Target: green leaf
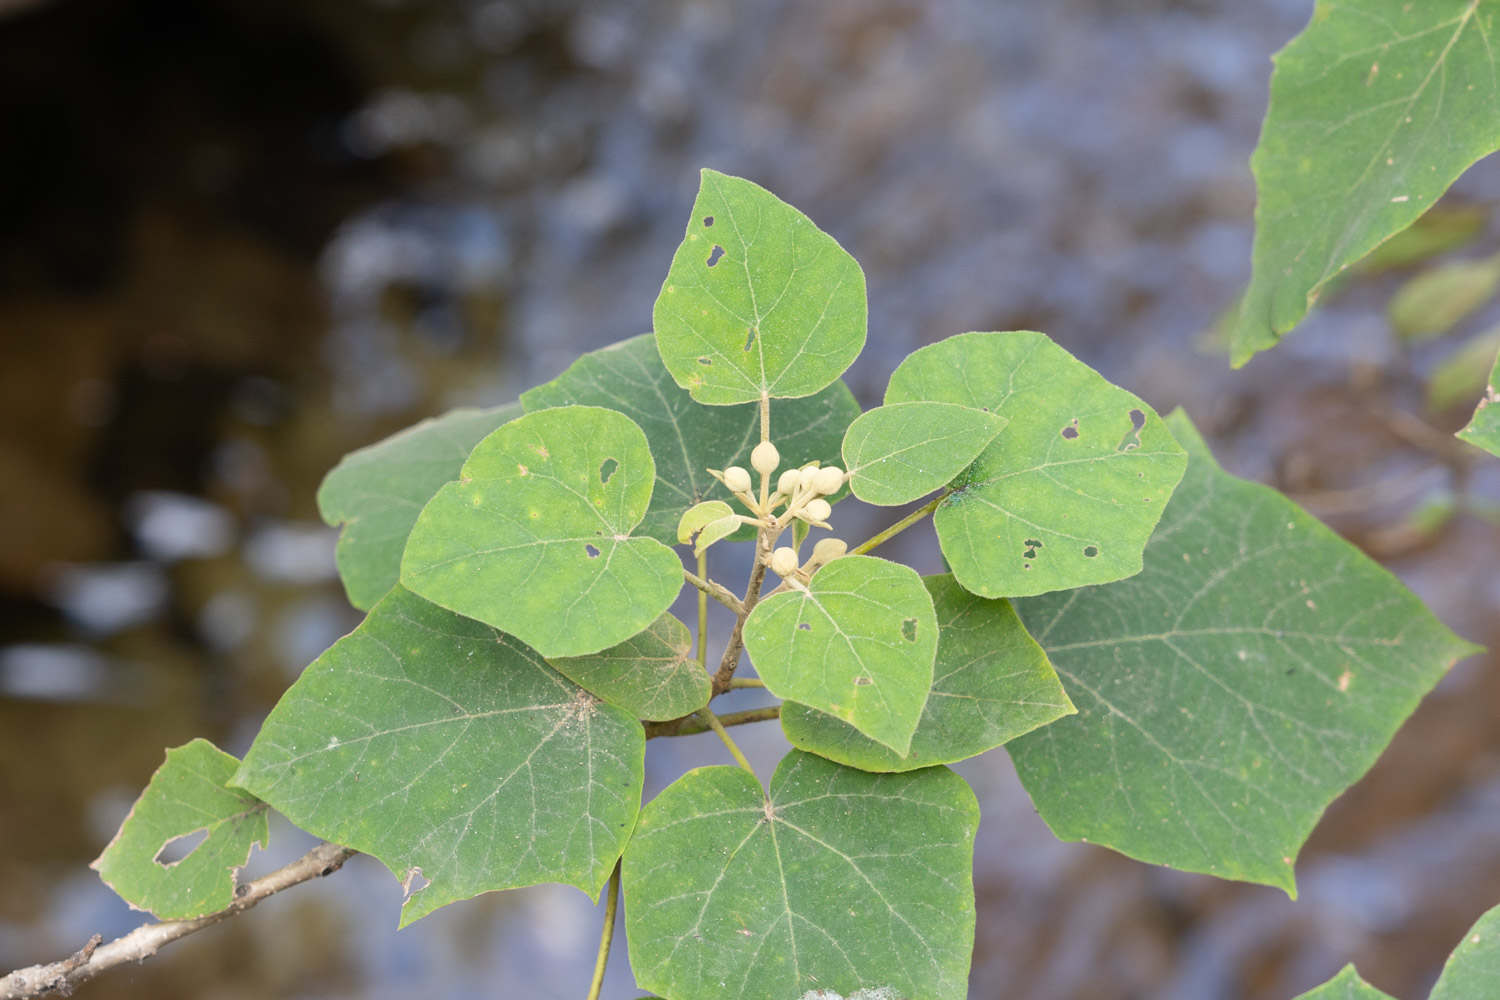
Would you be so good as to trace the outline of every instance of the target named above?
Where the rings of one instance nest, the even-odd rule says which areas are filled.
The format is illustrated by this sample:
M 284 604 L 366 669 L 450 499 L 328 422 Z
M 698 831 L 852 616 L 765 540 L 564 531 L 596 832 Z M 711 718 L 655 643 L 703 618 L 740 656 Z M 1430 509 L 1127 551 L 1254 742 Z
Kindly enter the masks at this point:
M 647 510 L 656 471 L 644 433 L 626 416 L 611 409 L 570 405 L 529 414 L 502 427 L 476 446 L 462 469 L 462 480 L 444 485 L 421 513 L 408 541 L 402 565 L 402 585 L 437 604 L 510 633 L 549 657 L 593 653 L 639 633 L 669 607 L 684 583 L 678 555 L 654 538 L 629 536 Z
M 310 665 L 269 715 L 234 780 L 316 835 L 373 855 L 404 881 L 418 873 L 430 883 L 409 894 L 402 910 L 402 927 L 448 903 L 489 891 L 553 881 L 571 884 L 597 898 L 634 826 L 643 784 L 644 731 L 629 713 L 600 701 L 551 669 L 536 653 L 512 637 L 444 610 L 398 587 L 374 608 L 363 623 Z
M 1301 995 L 1295 1000 L 1392 1000 L 1389 995 L 1365 983 L 1359 976 L 1354 966 L 1348 965 L 1335 978 L 1312 990 Z
M 677 250 L 653 312 L 653 324 L 662 359 L 677 383 L 701 403 L 716 405 L 756 402 L 765 397 L 808 397 L 833 383 L 861 352 L 866 336 L 867 309 L 864 274 L 853 257 L 802 213 L 752 182 L 706 169 L 683 242 Z
M 1482 205 L 1451 205 L 1439 204 L 1421 216 L 1409 227 L 1399 232 L 1377 247 L 1359 263 L 1358 271 L 1369 273 L 1413 265 L 1447 252 L 1461 248 L 1477 239 L 1485 231 L 1491 209 Z
M 366 611 L 398 582 L 402 552 L 412 527 L 424 505 L 443 484 L 455 479 L 474 444 L 498 427 L 521 415 L 521 405 L 513 403 L 489 409 L 460 409 L 421 422 L 379 442 L 346 455 L 324 479 L 316 496 L 322 520 L 333 526 L 343 525 L 337 549 L 338 568 L 351 604 Z
M 742 628 L 745 647 L 767 689 L 779 697 L 813 707 L 847 723 L 901 755 L 907 754 L 931 684 L 938 637 L 934 605 L 918 574 L 909 567 L 870 556 L 843 556 L 816 570 L 808 585 L 773 594 L 757 603 Z
M 936 402 L 907 402 L 878 407 L 862 414 L 849 427 L 843 442 L 843 457 L 852 493 L 868 503 L 895 506 L 913 501 L 946 485 L 974 460 L 1009 422 L 1006 417 L 965 406 Z
M 1080 713 L 1013 741 L 1008 748 L 1041 816 L 1061 839 L 1095 842 L 1149 862 L 1294 890 L 1293 859 L 1327 805 L 1372 764 L 1403 720 L 1454 661 L 1478 649 L 1455 636 L 1388 572 L 1270 488 L 1233 478 L 1219 468 L 1187 418 L 1178 412 L 1169 424 L 1191 453 L 1190 466 L 1145 554 L 1145 569 L 1127 582 L 1018 602 L 1019 616 L 1047 653 Z
M 1186 465 L 1186 456 L 1158 416 L 1136 396 L 1111 384 L 1039 332 L 966 333 L 917 350 L 892 374 L 885 403 L 929 400 L 985 409 L 1011 421 L 957 482 L 936 509 L 934 520 L 942 552 L 963 587 L 988 598 L 1026 596 L 1122 579 L 1140 571 L 1142 551 Z
M 648 512 L 635 533 L 672 544 L 681 516 L 694 505 L 708 499 L 731 501 L 733 496 L 705 471 L 737 464 L 748 467 L 750 450 L 761 441 L 758 406 L 704 406 L 675 384 L 663 364 L 651 334 L 645 334 L 584 355 L 555 380 L 522 394 L 522 404 L 530 411 L 570 404 L 585 404 L 613 408 L 632 418 L 646 433 L 656 463 L 657 479 Z M 813 461 L 837 462 L 844 431 L 861 410 L 844 382 L 837 381 L 809 398 L 775 402 L 771 407 L 771 434 L 787 468 Z
M 1268 112 L 1252 162 L 1258 194 L 1252 276 L 1233 338 L 1233 360 L 1237 367 L 1296 327 L 1330 280 L 1423 214 L 1468 166 L 1500 146 L 1500 76 L 1491 39 L 1497 35 L 1496 4 L 1479 0 L 1344 0 L 1319 0 L 1309 26 L 1276 56 Z
M 1497 358 L 1490 375 L 1488 384 L 1471 420 L 1456 436 L 1500 458 L 1500 358 Z
M 942 767 L 897 775 L 871 775 L 792 750 L 776 769 L 768 796 L 742 768 L 712 767 L 689 771 L 647 806 L 625 856 L 622 875 L 630 962 L 640 987 L 679 1000 L 815 999 L 824 991 L 864 997 L 963 1000 L 975 928 L 971 857 L 979 814 L 974 795 L 962 778 Z
M 248 794 L 226 787 L 239 762 L 207 741 L 198 739 L 166 751 L 166 761 L 156 772 L 104 852 L 90 864 L 107 884 L 134 908 L 148 911 L 161 920 L 191 919 L 226 908 L 233 900 L 237 873 L 246 863 L 253 845 L 268 846 L 267 805 Z
M 981 598 L 965 591 L 949 574 L 922 578 L 934 602 L 939 636 L 932 686 L 908 752 L 904 757 L 860 734 L 856 729 L 824 713 L 793 702 L 783 703 L 780 722 L 789 741 L 795 746 L 847 765 L 871 771 L 903 771 L 967 759 L 1075 711 L 1042 649 L 1025 630 L 1008 601 Z
M 1430 411 L 1440 413 L 1460 403 L 1467 404 L 1485 389 L 1487 368 L 1500 350 L 1500 327 L 1495 327 L 1468 340 L 1438 363 L 1426 380 L 1426 405 Z
M 1496 982 L 1500 982 L 1500 906 L 1487 912 L 1473 925 L 1450 957 L 1428 1000 L 1487 1000 L 1494 995 Z
M 613 647 L 588 656 L 550 659 L 548 663 L 575 683 L 639 719 L 663 721 L 685 716 L 709 704 L 712 685 L 708 673 L 694 660 L 692 638 L 686 626 L 671 614 L 664 614 L 645 631 Z
M 694 554 L 699 557 L 716 542 L 735 534 L 742 526 L 731 507 L 723 501 L 714 500 L 700 503 L 686 511 L 679 522 L 677 534 L 679 543 L 694 543 Z
M 1500 285 L 1500 254 L 1485 259 L 1454 261 L 1435 267 L 1410 279 L 1396 292 L 1388 306 L 1388 317 L 1394 332 L 1404 340 L 1419 341 L 1446 334 L 1459 323 L 1487 303 Z

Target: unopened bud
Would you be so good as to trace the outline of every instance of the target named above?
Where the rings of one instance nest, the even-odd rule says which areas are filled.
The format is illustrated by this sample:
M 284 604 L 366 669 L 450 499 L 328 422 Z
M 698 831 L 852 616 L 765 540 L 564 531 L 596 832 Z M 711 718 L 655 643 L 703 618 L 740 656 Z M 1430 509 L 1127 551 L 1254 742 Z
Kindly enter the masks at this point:
M 783 546 L 774 550 L 769 561 L 770 568 L 781 577 L 786 578 L 795 573 L 799 566 L 799 561 L 796 551 L 789 547 Z
M 839 558 L 847 552 L 847 543 L 839 538 L 830 537 L 819 540 L 815 545 L 812 551 L 812 561 L 822 565 Z
M 780 465 L 780 457 L 778 449 L 769 441 L 762 441 L 752 451 L 750 461 L 753 468 L 762 475 L 770 475 Z
M 819 469 L 815 466 L 808 466 L 799 470 L 799 480 L 800 484 L 803 489 L 812 489 Z
M 814 522 L 824 522 L 831 514 L 831 505 L 824 499 L 819 498 L 809 501 L 803 508 L 807 519 Z
M 825 495 L 833 495 L 843 486 L 844 472 L 836 466 L 828 466 L 818 470 L 814 478 L 814 487 L 818 493 Z
M 751 489 L 752 483 L 749 472 L 741 466 L 731 466 L 723 471 L 723 481 L 725 485 L 731 492 L 738 493 L 747 492 Z
M 798 470 L 792 469 L 788 469 L 782 473 L 777 482 L 777 490 L 781 493 L 787 496 L 791 496 L 796 490 L 800 480 L 800 474 Z

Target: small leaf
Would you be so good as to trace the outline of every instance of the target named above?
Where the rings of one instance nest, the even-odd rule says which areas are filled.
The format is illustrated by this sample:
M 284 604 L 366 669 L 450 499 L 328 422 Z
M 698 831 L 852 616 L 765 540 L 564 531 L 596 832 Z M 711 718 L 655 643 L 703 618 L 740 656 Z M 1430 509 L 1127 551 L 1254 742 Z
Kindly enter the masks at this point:
M 1252 162 L 1258 194 L 1252 276 L 1232 342 L 1236 367 L 1296 327 L 1330 280 L 1422 215 L 1468 166 L 1500 146 L 1500 74 L 1492 41 L 1498 30 L 1495 5 L 1477 0 L 1360 0 L 1337 3 L 1319 0 L 1309 26 L 1276 55 L 1268 112 Z
M 1335 978 L 1312 990 L 1298 996 L 1295 1000 L 1392 1000 L 1389 995 L 1367 984 L 1359 976 L 1354 966 L 1349 964 Z
M 551 659 L 548 663 L 579 686 L 640 719 L 662 721 L 679 718 L 708 705 L 712 686 L 708 673 L 694 660 L 692 638 L 686 626 L 671 614 L 664 614 L 643 632 L 611 648 L 587 656 Z
M 1394 295 L 1388 307 L 1388 317 L 1394 332 L 1404 340 L 1419 341 L 1445 334 L 1493 298 L 1500 281 L 1500 255 L 1478 260 L 1455 261 L 1435 267 L 1408 280 Z
M 352 605 L 366 611 L 398 582 L 402 551 L 412 527 L 424 505 L 443 484 L 455 479 L 474 444 L 498 427 L 521 415 L 521 405 L 513 403 L 489 409 L 459 409 L 425 421 L 348 455 L 325 477 L 316 495 L 322 520 L 333 526 L 343 525 L 336 553 L 339 572 Z
M 244 866 L 254 845 L 268 846 L 267 805 L 249 794 L 225 787 L 240 762 L 201 738 L 166 751 L 166 761 L 156 772 L 105 851 L 90 864 L 107 884 L 134 908 L 148 911 L 161 920 L 191 919 L 226 908 L 233 900 L 237 873 Z
M 937 621 L 930 596 L 914 569 L 870 556 L 845 556 L 818 569 L 807 586 L 773 594 L 756 604 L 743 628 L 744 644 L 768 690 L 779 697 L 813 707 L 847 723 L 902 755 L 907 753 L 929 689 L 938 640 Z
M 409 538 L 402 565 L 402 584 L 430 601 L 514 635 L 546 656 L 571 656 L 595 652 L 637 634 L 667 609 L 682 588 L 682 565 L 677 554 L 655 539 L 629 536 L 647 509 L 656 472 L 644 433 L 625 415 L 599 407 L 569 406 L 528 414 L 502 427 L 477 445 L 462 470 L 462 480 L 442 486 L 421 514 Z
M 966 759 L 1001 745 L 1014 738 L 1076 711 L 1042 650 L 1023 627 L 1008 601 L 983 599 L 964 590 L 948 574 L 922 578 L 934 602 L 939 636 L 932 686 L 908 752 L 904 758 L 833 717 L 794 702 L 785 702 L 780 713 L 783 730 L 792 745 L 846 765 L 870 771 L 904 771 Z
M 1500 358 L 1497 358 L 1490 375 L 1488 384 L 1471 420 L 1456 436 L 1500 458 Z
M 1500 326 L 1469 339 L 1440 362 L 1427 378 L 1426 393 L 1426 405 L 1430 411 L 1439 413 L 1461 403 L 1468 404 L 1485 389 L 1487 368 L 1500 350 Z
M 1008 749 L 1040 815 L 1060 838 L 1098 843 L 1144 861 L 1294 890 L 1293 860 L 1327 805 L 1372 764 L 1403 720 L 1454 661 L 1478 650 L 1445 628 L 1390 574 L 1275 491 L 1223 473 L 1186 417 L 1177 412 L 1169 424 L 1191 453 L 1190 467 L 1146 553 L 1140 575 L 1114 584 L 1017 602 L 1020 618 L 1046 651 L 1080 713 L 1010 742 Z
M 691 543 L 696 535 L 709 524 L 727 517 L 733 517 L 734 510 L 724 501 L 713 500 L 699 503 L 684 512 L 679 522 L 677 533 L 678 542 L 684 544 Z
M 310 664 L 268 717 L 233 781 L 274 805 L 302 829 L 375 856 L 404 882 L 417 872 L 429 883 L 408 895 L 401 914 L 403 927 L 443 905 L 485 892 L 554 881 L 574 885 L 597 898 L 634 826 L 643 783 L 644 731 L 629 713 L 602 702 L 552 670 L 535 652 L 510 636 L 437 607 L 398 587 L 375 607 L 361 625 Z
M 648 333 L 584 355 L 553 381 L 521 394 L 527 412 L 574 403 L 617 409 L 634 420 L 646 434 L 656 463 L 656 482 L 647 514 L 634 533 L 672 544 L 682 514 L 703 500 L 732 500 L 731 494 L 706 471 L 733 465 L 748 466 L 750 450 L 760 441 L 759 406 L 704 406 L 678 387 L 664 366 L 653 336 Z M 784 467 L 796 467 L 811 461 L 836 462 L 846 427 L 861 411 L 845 383 L 837 381 L 806 399 L 777 400 L 771 407 L 770 435 L 781 453 Z
M 989 445 L 1009 421 L 1006 417 L 965 406 L 935 402 L 907 402 L 878 407 L 862 414 L 850 426 L 843 441 L 843 457 L 852 493 L 868 503 L 893 506 L 911 502 L 948 484 Z
M 625 856 L 622 876 L 630 963 L 642 988 L 679 1000 L 745 1000 L 813 998 L 824 992 L 864 997 L 963 1000 L 975 930 L 971 855 L 980 812 L 972 792 L 962 778 L 942 767 L 898 775 L 871 775 L 795 751 L 783 758 L 766 795 L 752 776 L 740 768 L 710 767 L 689 771 L 646 807 Z
M 859 354 L 865 341 L 867 312 L 864 274 L 853 257 L 802 213 L 752 182 L 706 169 L 684 240 L 674 257 L 653 312 L 653 324 L 662 359 L 677 383 L 701 403 L 719 405 L 756 402 L 763 398 L 811 396 L 835 382 Z
M 1011 420 L 1004 432 L 989 445 L 937 507 L 934 520 L 943 554 L 961 585 L 985 597 L 1025 596 L 1117 580 L 1140 572 L 1142 551 L 1186 465 L 1186 455 L 1151 408 L 1126 390 L 1113 385 L 1038 332 L 966 333 L 920 349 L 901 363 L 891 377 L 885 404 L 925 399 L 987 410 Z

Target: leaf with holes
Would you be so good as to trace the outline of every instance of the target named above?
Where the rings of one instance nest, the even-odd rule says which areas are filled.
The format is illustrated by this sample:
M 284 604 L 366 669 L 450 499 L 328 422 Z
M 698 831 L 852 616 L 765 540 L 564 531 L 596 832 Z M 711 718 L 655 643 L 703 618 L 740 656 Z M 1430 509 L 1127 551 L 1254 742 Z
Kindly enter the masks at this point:
M 267 805 L 249 794 L 226 787 L 240 762 L 201 738 L 165 752 L 167 756 L 103 853 L 90 864 L 107 884 L 134 908 L 148 911 L 161 920 L 191 919 L 223 909 L 233 901 L 238 871 L 244 866 L 255 843 L 264 848 L 268 845 Z
M 802 213 L 752 182 L 706 169 L 683 242 L 674 257 L 653 312 L 653 324 L 662 359 L 677 383 L 701 403 L 719 405 L 755 402 L 763 398 L 811 396 L 835 382 L 859 354 L 866 338 L 867 309 L 864 274 L 853 257 Z
M 744 645 L 767 688 L 776 696 L 815 708 L 845 722 L 902 755 L 907 753 L 932 681 L 938 634 L 932 601 L 918 574 L 907 566 L 868 556 L 844 556 L 818 569 L 807 586 L 772 594 L 755 605 L 743 628 Z
M 1487 0 L 1358 0 L 1336 3 L 1319 0 L 1309 26 L 1276 55 L 1268 112 L 1252 163 L 1258 192 L 1251 284 L 1243 300 L 1231 341 L 1236 366 L 1273 344 L 1300 322 L 1322 290 L 1348 267 L 1420 217 L 1470 164 L 1500 147 L 1500 69 L 1495 48 L 1497 5 Z
M 1469 424 L 1459 431 L 1455 436 L 1500 457 L 1500 358 L 1497 358 L 1482 397 Z
M 333 526 L 343 525 L 337 548 L 338 568 L 351 604 L 366 611 L 398 582 L 402 551 L 417 516 L 434 493 L 445 483 L 455 479 L 473 446 L 494 429 L 523 414 L 519 404 L 513 403 L 489 409 L 459 409 L 421 423 L 345 456 L 323 480 L 316 497 L 322 520 Z
M 710 767 L 689 771 L 646 807 L 625 856 L 622 875 L 630 962 L 640 987 L 680 1000 L 753 1000 L 820 996 L 820 991 L 933 1000 L 960 1000 L 967 995 L 967 976 L 974 933 L 973 841 L 980 813 L 974 795 L 962 778 L 942 767 L 897 775 L 872 775 L 792 750 L 778 766 L 767 795 L 750 774 L 740 768 Z
M 1191 449 L 1191 465 L 1148 548 L 1142 573 L 1127 582 L 1018 602 L 1020 618 L 1046 651 L 1080 713 L 1014 741 L 1007 747 L 1043 819 L 1064 840 L 1086 839 L 1146 861 L 1294 890 L 1293 860 L 1326 806 L 1372 764 L 1405 717 L 1455 660 L 1478 650 L 1443 627 L 1393 576 L 1275 491 L 1223 473 L 1184 415 L 1170 419 L 1172 431 Z
M 596 652 L 639 633 L 669 607 L 683 585 L 682 566 L 678 555 L 656 539 L 629 535 L 647 511 L 656 472 L 645 435 L 628 417 L 616 411 L 592 406 L 567 406 L 528 414 L 505 425 L 475 446 L 458 480 L 442 487 L 419 516 L 404 553 L 401 580 L 407 588 L 437 604 L 510 633 L 548 656 L 570 656 Z
M 671 614 L 664 614 L 643 632 L 615 646 L 587 656 L 550 659 L 550 665 L 577 684 L 611 704 L 617 705 L 639 719 L 660 721 L 678 718 L 708 705 L 712 686 L 708 674 L 693 658 L 693 640 L 686 626 Z
M 793 702 L 783 703 L 780 722 L 789 741 L 795 746 L 847 765 L 871 771 L 902 771 L 959 761 L 979 754 L 1075 711 L 1042 649 L 1025 630 L 1008 601 L 984 599 L 966 591 L 947 574 L 922 579 L 933 600 L 938 627 L 938 644 L 932 686 L 907 754 L 903 756 L 859 733 L 855 728 L 824 713 Z
M 1470 929 L 1450 956 L 1428 1000 L 1490 1000 L 1500 979 L 1500 907 L 1496 907 L 1483 915 Z M 1387 994 L 1367 985 L 1359 977 L 1353 967 L 1349 965 L 1333 980 L 1301 996 L 1296 1000 L 1390 1000 Z
M 613 408 L 635 420 L 647 435 L 656 464 L 656 484 L 646 516 L 635 532 L 670 544 L 677 540 L 677 527 L 684 512 L 707 499 L 731 501 L 733 496 L 705 470 L 737 464 L 748 468 L 750 451 L 760 440 L 758 405 L 724 407 L 702 405 L 675 384 L 662 362 L 652 335 L 647 334 L 586 354 L 555 380 L 521 394 L 528 412 L 573 403 Z M 836 463 L 845 430 L 861 410 L 845 384 L 838 380 L 813 396 L 794 400 L 779 400 L 771 406 L 771 438 L 780 450 L 783 467 L 795 467 L 813 461 Z
M 911 502 L 948 484 L 988 446 L 1008 423 L 1008 418 L 971 407 L 939 402 L 907 402 L 878 407 L 862 414 L 850 425 L 844 439 L 842 453 L 852 493 L 868 503 L 893 506 Z
M 418 875 L 429 883 L 408 895 L 400 917 L 403 926 L 446 904 L 485 892 L 554 881 L 576 886 L 595 898 L 600 893 L 635 823 L 643 783 L 644 731 L 632 715 L 597 699 L 559 674 L 520 641 L 395 588 L 361 624 L 310 665 L 269 715 L 234 780 L 316 835 L 373 855 L 408 884 Z
M 890 378 L 885 404 L 927 400 L 985 409 L 1011 420 L 1003 432 L 954 483 L 954 491 L 937 506 L 934 520 L 943 554 L 960 584 L 985 597 L 1027 596 L 1121 579 L 1140 571 L 1142 551 L 1186 465 L 1186 456 L 1158 416 L 1132 393 L 1113 385 L 1038 332 L 965 333 L 920 349 L 901 363 Z

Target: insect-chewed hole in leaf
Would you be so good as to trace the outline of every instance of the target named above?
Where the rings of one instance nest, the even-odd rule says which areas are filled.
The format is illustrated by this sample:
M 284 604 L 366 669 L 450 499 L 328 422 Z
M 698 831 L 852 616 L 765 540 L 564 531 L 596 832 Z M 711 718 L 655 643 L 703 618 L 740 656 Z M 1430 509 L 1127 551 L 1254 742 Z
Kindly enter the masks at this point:
M 915 642 L 917 638 L 917 619 L 913 618 L 908 618 L 903 621 L 901 627 L 902 636 L 908 642 Z
M 704 217 L 703 222 L 704 227 L 711 227 L 714 223 L 714 218 L 712 215 Z
M 1043 547 L 1043 541 L 1036 539 L 1028 539 L 1024 540 L 1025 550 L 1023 554 L 1025 559 L 1035 559 L 1037 554 L 1037 550 Z
M 706 356 L 700 356 L 697 360 L 700 365 L 707 366 L 712 366 L 712 360 Z
M 804 631 L 811 631 L 811 625 L 806 622 L 800 622 L 797 626 L 797 630 Z
M 1099 552 L 1098 546 L 1089 545 L 1084 547 L 1082 551 L 1084 556 L 1088 558 L 1093 558 L 1097 556 Z
M 1080 435 L 1078 427 L 1079 420 L 1075 417 L 1070 423 L 1062 428 L 1060 432 L 1063 438 L 1069 440 L 1076 440 Z
M 164 868 L 170 868 L 184 860 L 196 850 L 209 837 L 207 828 L 200 829 L 169 839 L 161 847 L 153 859 L 156 864 Z
M 407 873 L 402 882 L 403 900 L 408 899 L 416 893 L 430 885 L 430 880 L 425 877 L 421 868 L 414 866 Z
M 714 267 L 719 261 L 725 252 L 723 247 L 719 245 L 715 245 L 712 249 L 706 263 L 708 267 Z
M 613 458 L 608 458 L 601 464 L 600 471 L 600 479 L 602 484 L 607 484 L 618 467 L 618 462 Z
M 597 558 L 600 554 L 600 550 L 592 544 L 585 543 L 585 551 L 589 558 Z
M 1144 428 L 1146 420 L 1144 412 L 1139 409 L 1133 409 L 1128 412 L 1132 423 L 1132 429 L 1126 432 L 1116 449 L 1119 453 L 1133 450 L 1140 446 L 1140 432 Z
M 747 338 L 743 350 L 747 352 L 750 351 L 754 343 L 756 334 L 756 330 L 753 326 L 747 329 Z

